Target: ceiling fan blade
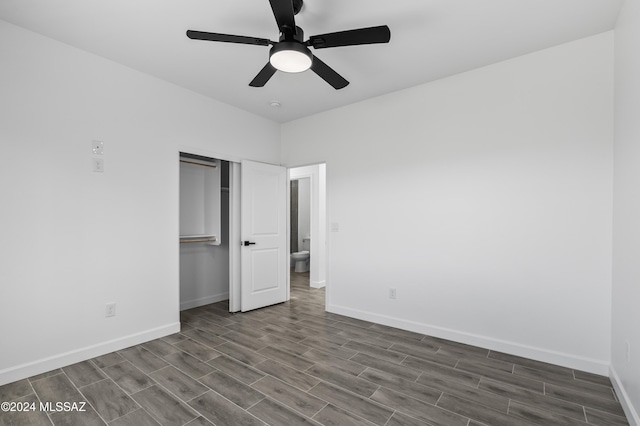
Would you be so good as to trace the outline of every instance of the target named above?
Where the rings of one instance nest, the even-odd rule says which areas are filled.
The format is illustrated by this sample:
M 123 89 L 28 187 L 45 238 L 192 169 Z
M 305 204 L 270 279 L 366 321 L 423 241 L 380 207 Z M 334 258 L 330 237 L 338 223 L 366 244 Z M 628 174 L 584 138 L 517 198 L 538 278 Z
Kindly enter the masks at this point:
M 296 28 L 294 16 L 293 0 L 269 0 L 273 12 L 279 29 L 283 32 L 284 27 L 295 34 Z
M 314 56 L 312 61 L 311 70 L 332 86 L 337 90 L 341 89 L 347 86 L 350 83 L 335 71 L 315 56 Z
M 275 73 L 277 71 L 275 67 L 273 67 L 269 61 L 263 68 L 250 83 L 249 86 L 254 87 L 263 87 Z
M 196 31 L 188 30 L 186 34 L 191 39 L 199 40 L 223 42 L 245 44 L 267 46 L 273 43 L 269 40 L 260 38 L 215 33 Z
M 317 49 L 335 47 L 358 45 L 384 43 L 388 43 L 391 37 L 389 26 L 380 26 L 365 28 L 343 31 L 312 36 L 306 44 Z

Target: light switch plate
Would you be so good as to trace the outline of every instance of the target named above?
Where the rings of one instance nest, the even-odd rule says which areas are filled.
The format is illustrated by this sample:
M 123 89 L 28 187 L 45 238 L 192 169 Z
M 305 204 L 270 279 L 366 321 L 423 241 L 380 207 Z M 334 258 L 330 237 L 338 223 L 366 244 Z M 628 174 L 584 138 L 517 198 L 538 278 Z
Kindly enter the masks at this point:
M 98 155 L 103 155 L 104 153 L 104 142 L 102 141 L 97 140 L 93 140 L 91 144 L 93 154 Z

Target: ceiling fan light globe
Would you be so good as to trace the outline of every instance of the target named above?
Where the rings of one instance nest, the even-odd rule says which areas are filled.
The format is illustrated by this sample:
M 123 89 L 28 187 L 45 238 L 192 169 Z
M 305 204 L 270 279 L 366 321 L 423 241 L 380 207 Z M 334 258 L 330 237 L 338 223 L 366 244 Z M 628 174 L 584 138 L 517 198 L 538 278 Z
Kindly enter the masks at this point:
M 272 66 L 281 71 L 289 73 L 299 73 L 307 70 L 311 67 L 313 56 L 307 47 L 299 43 L 291 42 L 281 42 L 274 46 L 271 51 L 270 58 L 270 62 Z

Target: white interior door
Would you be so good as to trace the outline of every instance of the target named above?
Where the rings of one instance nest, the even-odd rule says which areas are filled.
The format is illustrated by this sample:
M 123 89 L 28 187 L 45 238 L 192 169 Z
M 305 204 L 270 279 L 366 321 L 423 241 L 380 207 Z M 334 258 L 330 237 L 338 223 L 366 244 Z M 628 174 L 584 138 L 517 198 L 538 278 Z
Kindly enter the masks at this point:
M 241 233 L 242 237 L 241 256 L 241 308 L 243 312 L 283 302 L 287 300 L 287 276 L 289 260 L 286 251 L 287 238 L 286 223 L 287 169 L 283 167 L 249 161 L 242 161 L 241 170 Z

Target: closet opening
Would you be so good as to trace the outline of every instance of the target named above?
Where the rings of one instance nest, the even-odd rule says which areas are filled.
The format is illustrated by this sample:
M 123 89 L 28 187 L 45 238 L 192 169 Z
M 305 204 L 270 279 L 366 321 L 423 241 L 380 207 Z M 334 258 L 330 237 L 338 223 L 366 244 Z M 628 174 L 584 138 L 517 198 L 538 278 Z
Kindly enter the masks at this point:
M 222 301 L 229 300 L 230 280 L 230 201 L 229 197 L 230 165 L 228 161 L 180 152 L 180 183 L 179 187 L 180 211 L 179 227 L 180 231 L 180 311 Z

